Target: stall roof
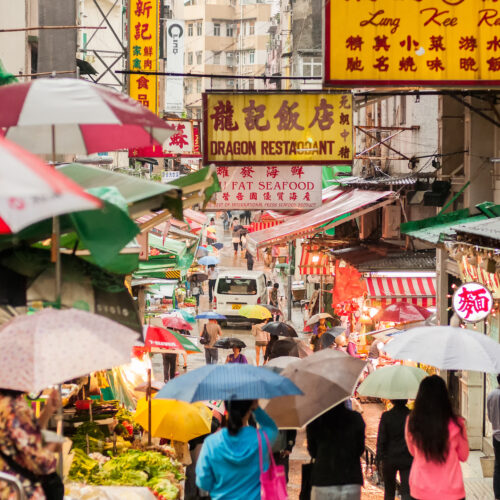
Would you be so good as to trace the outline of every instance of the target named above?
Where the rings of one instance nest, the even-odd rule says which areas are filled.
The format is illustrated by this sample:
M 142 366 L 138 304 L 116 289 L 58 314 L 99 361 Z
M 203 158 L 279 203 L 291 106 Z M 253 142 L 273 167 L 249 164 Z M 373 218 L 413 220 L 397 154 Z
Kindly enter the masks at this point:
M 166 237 L 166 238 L 149 233 L 149 244 L 150 246 L 168 254 L 172 254 L 181 259 L 185 254 L 187 250 L 187 246 L 184 242 Z
M 463 233 L 467 235 L 471 235 L 478 236 L 482 238 L 490 239 L 495 240 L 500 240 L 500 217 L 489 219 L 477 222 L 469 222 L 453 226 L 453 230 L 454 230 L 458 233 Z
M 393 191 L 367 191 L 355 189 L 350 191 L 336 190 L 335 198 L 312 211 L 293 217 L 287 218 L 282 224 L 249 234 L 247 238 L 247 246 L 253 251 L 260 247 L 282 243 L 300 237 L 312 236 L 322 225 L 321 231 L 343 223 L 364 213 L 393 202 Z M 346 214 L 351 214 L 340 220 L 335 219 Z
M 205 215 L 205 214 L 192 209 L 185 209 L 184 212 L 184 218 L 195 222 L 202 225 L 207 223 L 208 219 L 207 215 Z

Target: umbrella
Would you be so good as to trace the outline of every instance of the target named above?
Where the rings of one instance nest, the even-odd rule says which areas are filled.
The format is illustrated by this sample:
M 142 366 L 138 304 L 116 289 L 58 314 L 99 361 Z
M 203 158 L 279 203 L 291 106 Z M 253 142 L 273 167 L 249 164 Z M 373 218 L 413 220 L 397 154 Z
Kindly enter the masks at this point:
M 195 323 L 195 317 L 189 312 L 184 309 L 174 309 L 165 314 L 161 315 L 162 318 L 171 317 L 176 317 L 184 320 L 190 323 Z
M 206 228 L 207 232 L 214 233 L 216 232 L 216 228 L 211 226 L 210 226 Z
M 246 231 L 246 230 L 243 225 L 238 225 L 233 228 L 233 232 Z
M 330 334 L 334 337 L 336 337 L 339 335 L 344 334 L 346 330 L 344 327 L 340 326 L 336 326 L 334 327 L 328 328 L 325 333 L 329 333 Z
M 147 381 L 142 383 L 135 387 L 134 388 L 135 391 L 140 392 L 145 392 L 147 393 L 149 388 L 149 384 Z M 155 381 L 151 381 L 151 390 L 158 391 L 163 387 L 164 383 L 165 382 Z
M 386 322 L 403 323 L 419 321 L 423 321 L 430 317 L 433 314 L 427 309 L 419 305 L 403 302 L 397 302 L 392 304 L 391 304 L 380 311 L 373 317 L 373 320 L 379 322 Z
M 80 79 L 44 78 L 23 83 L 0 87 L 0 107 L 3 111 L 0 117 L 0 127 L 7 127 L 6 137 L 36 154 L 82 154 L 154 145 L 162 145 L 164 141 L 177 132 L 175 128 L 159 118 L 135 100 L 106 86 L 98 85 Z
M 200 283 L 205 281 L 208 279 L 208 275 L 206 273 L 200 272 L 194 272 L 196 273 L 192 273 L 189 277 L 188 280 L 192 282 L 196 282 Z
M 262 304 L 262 307 L 266 308 L 269 311 L 274 315 L 281 315 L 282 317 L 284 316 L 282 311 L 277 307 L 269 304 Z
M 177 332 L 173 330 L 168 330 L 179 342 L 182 346 L 186 353 L 190 354 L 195 353 L 201 353 L 202 351 L 188 338 L 180 333 Z
M 326 332 L 320 337 L 320 340 L 321 348 L 324 349 L 331 347 L 335 342 L 335 338 L 339 335 L 333 335 L 332 333 Z
M 219 263 L 219 261 L 216 257 L 212 256 L 205 256 L 198 260 L 198 263 L 202 265 L 207 266 L 215 265 Z
M 173 316 L 165 316 L 167 317 L 162 317 L 162 320 L 163 326 L 178 330 L 192 330 L 193 328 L 188 322 L 181 318 Z
M 206 256 L 209 252 L 207 249 L 207 248 L 200 246 L 197 251 L 196 253 L 196 257 L 199 258 Z
M 215 235 L 211 233 L 207 233 L 206 235 L 207 239 L 210 239 L 216 241 L 217 239 L 216 235 Z
M 185 337 L 177 332 L 160 327 L 148 325 L 144 327 L 145 333 L 145 346 L 150 349 L 153 348 L 168 350 L 173 350 L 184 351 L 188 353 L 199 353 L 202 351 Z
M 422 327 L 406 330 L 385 345 L 386 352 L 394 359 L 410 360 L 430 365 L 443 370 L 469 370 L 490 373 L 500 373 L 500 344 L 483 334 L 471 330 L 448 326 L 436 326 L 432 327 Z
M 129 362 L 132 348 L 137 339 L 137 333 L 107 318 L 76 309 L 59 310 L 53 309 L 46 309 L 31 315 L 19 316 L 4 325 L 0 330 L 0 388 L 37 393 L 43 389 L 92 372 L 111 368 Z
M 327 313 L 320 313 L 314 315 L 308 320 L 306 324 L 307 326 L 311 326 L 319 322 L 321 318 L 322 319 L 333 319 L 331 315 Z
M 40 159 L 0 136 L 0 177 L 2 181 L 0 187 L 0 234 L 7 234 L 16 233 L 30 225 L 50 217 L 72 212 L 87 210 L 93 210 L 101 206 L 101 201 L 87 193 L 74 182 L 44 163 Z
M 297 357 L 291 356 L 281 356 L 276 358 L 269 360 L 265 367 L 266 368 L 271 369 L 276 372 L 280 373 L 289 365 L 298 361 Z
M 224 246 L 224 244 L 222 243 L 213 243 L 212 246 L 218 250 L 221 250 Z
M 243 305 L 239 310 L 239 315 L 247 318 L 254 319 L 264 320 L 273 317 L 269 310 L 264 307 L 260 305 Z
M 210 433 L 211 429 L 212 416 L 212 412 L 207 406 L 200 402 L 191 404 L 181 401 L 152 398 L 151 407 L 151 436 L 165 438 L 183 442 L 187 442 L 199 436 Z M 148 401 L 144 398 L 139 400 L 134 418 L 135 422 L 140 425 L 149 432 L 148 417 Z
M 301 340 L 293 338 L 286 338 L 277 340 L 268 346 L 270 350 L 269 358 L 272 359 L 282 356 L 292 356 L 300 358 L 304 358 L 312 354 L 312 350 L 308 346 L 308 345 Z
M 267 332 L 272 336 L 294 337 L 298 337 L 298 336 L 294 328 L 286 323 L 280 322 L 270 322 L 261 329 Z
M 368 376 L 361 384 L 358 388 L 357 392 L 361 395 L 387 399 L 415 399 L 420 383 L 428 374 L 423 370 L 416 367 L 400 365 L 394 365 L 392 366 L 386 366 L 379 368 Z
M 228 318 L 227 317 L 218 313 L 210 311 L 206 312 L 203 312 L 197 315 L 195 319 L 210 319 L 221 320 L 225 320 Z
M 246 344 L 241 340 L 237 338 L 233 338 L 228 337 L 217 340 L 215 343 L 213 347 L 225 349 L 230 349 L 234 347 L 236 347 L 242 349 L 246 347 Z
M 213 400 L 236 400 L 271 399 L 278 396 L 300 394 L 302 392 L 290 380 L 262 367 L 240 364 L 230 364 L 220 365 L 210 364 L 196 369 L 169 381 L 156 395 L 154 399 L 176 399 L 189 402 Z
M 267 412 L 280 428 L 301 428 L 334 406 L 349 398 L 353 392 L 359 377 L 366 364 L 365 362 L 341 352 L 332 350 L 324 350 L 316 353 L 307 358 L 288 365 L 281 373 L 295 383 L 302 391 L 304 395 L 279 397 L 267 403 L 264 407 Z

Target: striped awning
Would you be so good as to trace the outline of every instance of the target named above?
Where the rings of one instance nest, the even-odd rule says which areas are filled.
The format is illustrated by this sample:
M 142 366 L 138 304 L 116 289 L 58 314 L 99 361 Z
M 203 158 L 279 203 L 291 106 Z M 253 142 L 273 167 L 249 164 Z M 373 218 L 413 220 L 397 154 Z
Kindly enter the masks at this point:
M 319 247 L 316 245 L 302 245 L 302 253 L 299 267 L 301 275 L 332 275 L 331 266 L 327 255 L 323 253 L 318 253 Z
M 436 297 L 435 278 L 431 277 L 366 277 L 368 292 L 367 298 L 380 301 L 382 305 L 386 305 L 396 302 L 407 302 L 425 307 L 432 307 L 436 305 Z
M 280 224 L 284 221 L 282 220 L 266 220 L 268 221 L 257 222 L 253 222 L 249 225 L 248 232 L 253 232 L 258 231 L 272 227 Z

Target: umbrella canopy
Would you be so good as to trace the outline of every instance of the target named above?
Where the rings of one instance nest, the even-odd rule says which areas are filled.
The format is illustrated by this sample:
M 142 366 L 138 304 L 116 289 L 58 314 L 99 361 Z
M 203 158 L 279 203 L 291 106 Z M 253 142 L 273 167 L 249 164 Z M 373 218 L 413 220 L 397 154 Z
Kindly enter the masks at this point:
M 379 368 L 368 376 L 360 385 L 357 391 L 360 395 L 388 399 L 415 399 L 420 383 L 428 374 L 423 370 L 416 367 L 400 365 L 395 365 L 391 366 L 386 366 Z
M 241 364 L 232 364 L 218 365 L 212 364 L 201 367 L 169 381 L 158 393 L 154 398 L 161 399 L 176 399 L 189 402 L 213 400 L 236 400 L 271 399 L 279 396 L 301 394 L 297 386 L 288 379 L 264 368 Z
M 281 356 L 270 360 L 264 367 L 270 369 L 277 372 L 277 373 L 281 373 L 286 367 L 292 363 L 296 363 L 298 361 L 297 357 L 291 356 Z
M 202 351 L 187 337 L 173 330 L 168 330 L 180 343 L 185 351 L 189 354 L 197 353 L 201 353 Z
M 255 319 L 264 320 L 273 317 L 270 311 L 264 307 L 260 305 L 243 305 L 239 310 L 239 315 L 251 319 Z
M 206 273 L 198 272 L 194 272 L 196 273 L 192 273 L 189 277 L 188 280 L 192 282 L 196 282 L 201 283 L 207 280 L 208 279 L 208 275 Z
M 217 340 L 213 346 L 217 348 L 230 349 L 236 347 L 242 349 L 246 347 L 246 344 L 241 340 L 237 338 L 233 338 L 228 337 Z
M 161 315 L 162 318 L 171 317 L 176 317 L 184 320 L 190 323 L 195 323 L 196 321 L 194 316 L 189 312 L 184 309 L 175 309 L 166 314 Z
M 286 323 L 280 322 L 270 322 L 261 329 L 268 332 L 272 336 L 296 337 L 298 337 L 297 333 L 294 328 Z
M 339 351 L 329 350 L 323 350 L 312 355 L 307 358 L 288 365 L 281 373 L 295 383 L 304 393 L 300 396 L 290 396 L 280 397 L 268 402 L 264 407 L 267 412 L 280 428 L 301 428 L 334 406 L 349 398 L 353 392 L 359 377 L 366 364 L 365 362 Z
M 307 326 L 311 326 L 319 322 L 321 318 L 322 319 L 333 319 L 331 315 L 327 313 L 320 313 L 314 315 L 308 320 L 306 324 Z
M 335 338 L 339 335 L 333 335 L 332 333 L 326 332 L 320 337 L 320 340 L 321 348 L 324 349 L 331 347 L 335 342 Z
M 162 322 L 164 326 L 170 328 L 178 330 L 191 330 L 193 329 L 191 325 L 185 320 L 181 318 L 174 316 L 169 316 L 171 315 L 164 317 L 162 317 Z
M 373 317 L 373 320 L 379 322 L 386 322 L 403 323 L 419 321 L 424 321 L 432 315 L 430 311 L 423 307 L 418 305 L 405 302 L 397 302 L 392 304 L 391 304 L 380 311 Z
M 59 78 L 42 78 L 23 83 L 0 87 L 0 107 L 2 111 L 0 118 L 0 127 L 7 127 L 6 137 L 36 154 L 48 154 L 53 152 L 53 145 L 57 154 L 87 154 L 133 147 L 149 146 L 155 144 L 161 146 L 165 140 L 177 132 L 175 128 L 159 118 L 135 100 L 108 87 L 91 83 L 84 80 Z
M 388 354 L 395 359 L 408 360 L 424 363 L 444 370 L 469 370 L 490 373 L 500 373 L 500 344 L 483 334 L 471 330 L 448 326 L 435 326 L 433 327 L 420 327 L 404 331 L 386 344 L 385 349 Z
M 72 212 L 97 209 L 101 207 L 101 202 L 93 196 L 87 193 L 75 183 L 17 145 L 0 136 L 0 176 L 1 180 L 0 189 L 0 234 L 7 234 L 16 233 L 29 226 L 46 218 Z
M 334 337 L 336 337 L 339 335 L 344 334 L 346 330 L 344 327 L 340 326 L 336 326 L 334 327 L 328 328 L 325 333 L 329 333 L 330 334 Z
M 271 341 L 268 347 L 270 350 L 269 358 L 272 359 L 282 356 L 293 356 L 301 359 L 312 355 L 312 351 L 305 342 L 301 340 L 293 338 L 286 338 L 277 340 L 271 344 Z
M 269 304 L 262 304 L 262 308 L 263 307 L 267 309 L 274 315 L 281 315 L 282 317 L 284 316 L 282 311 L 277 307 Z
M 224 246 L 224 244 L 222 243 L 213 243 L 212 246 L 218 250 L 221 250 Z
M 219 263 L 219 259 L 213 256 L 207 256 L 200 258 L 198 261 L 198 263 L 202 265 L 207 266 L 215 265 Z
M 164 328 L 149 325 L 144 327 L 145 346 L 150 349 L 153 348 L 169 350 L 170 349 L 183 351 L 185 350 L 179 338 L 171 331 Z M 200 352 L 196 347 L 196 352 Z
M 203 312 L 197 315 L 195 319 L 210 319 L 221 320 L 225 320 L 228 318 L 225 316 L 215 312 L 210 311 L 208 312 Z
M 214 233 L 216 232 L 216 228 L 212 226 L 210 226 L 206 228 L 207 232 Z
M 209 252 L 207 248 L 200 246 L 197 251 L 196 253 L 196 257 L 198 258 L 202 258 L 208 254 Z
M 19 316 L 4 325 L 0 330 L 0 388 L 36 393 L 43 389 L 92 372 L 111 368 L 129 362 L 133 345 L 137 340 L 137 333 L 107 318 L 76 309 L 60 310 L 46 309 L 31 315 Z
M 199 436 L 210 433 L 211 429 L 212 415 L 212 411 L 201 402 L 192 404 L 181 401 L 160 399 L 153 398 L 151 402 L 151 436 L 156 437 L 165 438 L 183 442 L 187 442 Z M 139 399 L 134 419 L 136 422 L 149 432 L 148 417 L 148 403 L 146 398 Z

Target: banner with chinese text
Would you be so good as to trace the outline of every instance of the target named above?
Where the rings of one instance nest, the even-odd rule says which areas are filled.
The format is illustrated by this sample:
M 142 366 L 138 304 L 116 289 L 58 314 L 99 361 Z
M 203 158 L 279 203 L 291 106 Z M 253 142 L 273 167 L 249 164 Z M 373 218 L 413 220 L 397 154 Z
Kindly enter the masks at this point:
M 325 42 L 325 84 L 334 86 L 403 85 L 431 85 L 435 87 L 490 85 L 500 85 L 500 5 L 495 5 L 496 0 L 331 0 L 326 3 Z
M 302 93 L 281 92 L 265 93 L 203 93 L 203 148 L 204 162 L 225 165 L 336 164 L 345 164 L 352 161 L 352 94 Z
M 139 71 L 154 72 L 158 71 L 158 53 L 159 15 L 158 0 L 129 0 L 129 51 L 128 58 L 130 71 Z M 154 75 L 129 74 L 129 95 L 155 114 L 158 112 L 158 77 Z
M 322 201 L 322 168 L 312 166 L 287 166 L 280 165 L 263 167 L 245 166 L 217 166 L 217 175 L 221 188 L 221 192 L 216 193 L 215 203 L 211 204 L 209 208 L 219 210 L 242 209 L 279 209 L 311 210 L 321 205 Z

